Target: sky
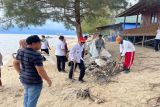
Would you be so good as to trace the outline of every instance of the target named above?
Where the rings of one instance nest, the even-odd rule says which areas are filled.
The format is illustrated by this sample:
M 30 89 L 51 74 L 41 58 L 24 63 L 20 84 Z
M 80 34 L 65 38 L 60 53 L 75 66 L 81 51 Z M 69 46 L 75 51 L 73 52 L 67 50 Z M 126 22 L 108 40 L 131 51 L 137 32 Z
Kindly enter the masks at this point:
M 60 33 L 64 35 L 74 35 L 76 34 L 75 30 L 67 30 L 63 24 L 64 23 L 60 23 L 49 21 L 47 21 L 46 24 L 45 24 L 42 26 L 32 27 L 34 26 L 27 28 L 20 28 L 16 27 L 10 28 L 6 30 L 5 30 L 2 28 L 0 28 L 0 34 L 39 34 L 52 35 L 56 35 Z M 133 5 L 134 4 L 139 0 L 129 0 L 129 3 L 130 1 Z M 0 12 L 0 16 L 2 13 L 4 12 Z
M 16 27 L 10 28 L 6 30 L 2 28 L 0 28 L 0 34 L 38 34 L 53 35 L 61 34 L 66 35 L 75 35 L 75 31 L 73 30 L 67 30 L 63 24 L 64 23 L 60 23 L 49 21 L 47 21 L 45 25 L 41 26 L 35 26 L 37 27 L 32 26 L 28 28 L 20 28 Z
M 60 23 L 49 21 L 47 21 L 46 24 L 45 24 L 42 26 L 35 26 L 37 27 L 31 26 L 27 28 L 23 28 L 13 27 L 6 30 L 2 28 L 0 28 L 0 34 L 38 34 L 53 35 L 61 34 L 66 35 L 74 35 L 76 34 L 75 30 L 67 30 L 63 24 L 64 23 Z

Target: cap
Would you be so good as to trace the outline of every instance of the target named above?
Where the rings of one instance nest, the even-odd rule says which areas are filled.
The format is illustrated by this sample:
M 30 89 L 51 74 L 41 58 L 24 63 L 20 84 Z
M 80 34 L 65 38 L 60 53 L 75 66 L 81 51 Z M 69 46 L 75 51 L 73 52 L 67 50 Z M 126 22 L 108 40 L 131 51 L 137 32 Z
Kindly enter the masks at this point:
M 84 37 L 80 37 L 79 40 L 79 42 L 86 42 L 86 39 Z

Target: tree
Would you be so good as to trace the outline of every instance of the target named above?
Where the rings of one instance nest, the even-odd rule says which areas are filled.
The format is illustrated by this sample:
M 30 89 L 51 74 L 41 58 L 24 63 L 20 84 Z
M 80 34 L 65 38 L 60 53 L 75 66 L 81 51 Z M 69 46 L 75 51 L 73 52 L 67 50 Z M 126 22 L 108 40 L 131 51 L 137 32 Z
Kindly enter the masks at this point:
M 86 17 L 90 17 L 95 16 L 100 14 L 96 11 L 98 10 L 101 14 L 101 10 L 105 9 L 103 8 L 117 9 L 124 8 L 128 5 L 127 4 L 126 0 L 3 0 L 5 14 L 5 18 L 7 18 L 12 19 L 12 20 L 9 25 L 17 25 L 20 27 L 27 27 L 31 25 L 41 25 L 45 24 L 46 20 L 50 20 L 58 22 L 63 22 L 66 27 L 66 28 L 71 29 L 74 27 L 76 28 L 77 35 L 78 37 L 82 36 L 82 31 L 81 24 L 84 18 Z
M 111 24 L 112 22 L 113 21 L 109 18 L 103 17 L 96 17 L 91 19 L 89 18 L 85 18 L 87 19 L 83 20 L 82 25 L 82 29 L 84 33 L 92 33 L 96 31 L 96 27 L 103 26 L 108 25 L 106 24 Z

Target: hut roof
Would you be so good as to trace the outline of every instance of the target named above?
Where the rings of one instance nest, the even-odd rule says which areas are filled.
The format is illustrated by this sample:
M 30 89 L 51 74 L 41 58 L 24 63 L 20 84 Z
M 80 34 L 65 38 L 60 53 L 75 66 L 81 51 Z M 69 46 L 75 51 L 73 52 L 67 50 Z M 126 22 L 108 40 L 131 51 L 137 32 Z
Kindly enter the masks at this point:
M 117 17 L 131 16 L 139 14 L 144 12 L 148 10 L 148 9 L 152 9 L 152 10 L 156 9 L 157 6 L 160 6 L 160 0 L 143 0 L 139 1 L 139 2 L 128 9 L 121 13 L 116 16 Z

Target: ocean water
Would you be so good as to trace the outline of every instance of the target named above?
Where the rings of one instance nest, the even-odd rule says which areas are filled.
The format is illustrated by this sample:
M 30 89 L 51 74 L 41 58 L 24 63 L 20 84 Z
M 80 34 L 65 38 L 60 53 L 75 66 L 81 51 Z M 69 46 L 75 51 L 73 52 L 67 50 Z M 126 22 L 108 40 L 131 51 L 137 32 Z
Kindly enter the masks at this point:
M 5 64 L 10 60 L 12 53 L 16 53 L 19 47 L 19 40 L 27 38 L 27 37 L 31 35 L 16 34 L 0 34 L 0 52 L 2 53 L 3 57 L 3 63 Z M 57 40 L 58 40 L 58 36 L 54 35 L 45 35 L 51 37 L 52 37 L 54 38 L 50 38 L 48 39 L 50 46 L 54 46 L 55 45 Z M 73 35 L 63 35 L 66 37 L 76 37 Z

